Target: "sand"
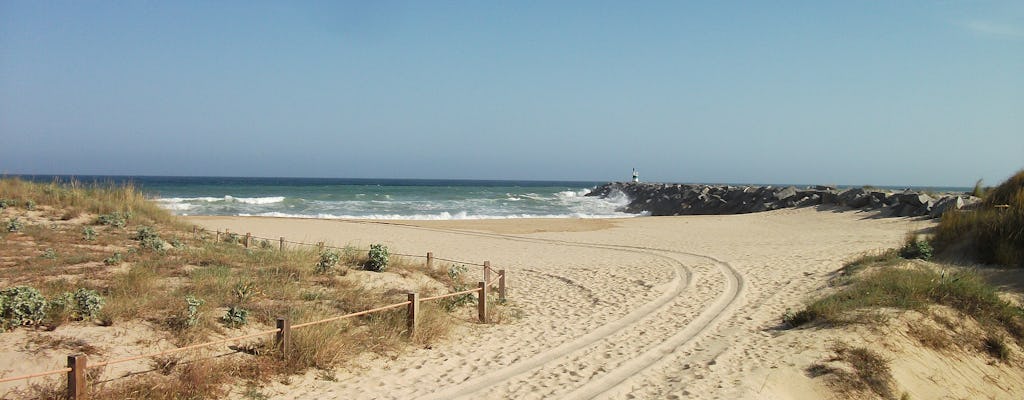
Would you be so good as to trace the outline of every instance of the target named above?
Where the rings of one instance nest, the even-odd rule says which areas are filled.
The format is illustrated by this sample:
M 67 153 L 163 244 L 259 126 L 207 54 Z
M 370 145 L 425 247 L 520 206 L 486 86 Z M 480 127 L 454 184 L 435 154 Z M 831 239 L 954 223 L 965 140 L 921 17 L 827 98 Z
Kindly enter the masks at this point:
M 826 389 L 803 374 L 798 361 L 827 356 L 827 344 L 799 342 L 776 329 L 786 308 L 799 308 L 813 291 L 825 286 L 830 274 L 861 253 L 898 246 L 907 232 L 931 226 L 932 222 L 893 218 L 878 219 L 869 213 L 837 210 L 789 209 L 764 213 L 727 216 L 650 217 L 608 220 L 376 221 L 311 220 L 243 217 L 194 217 L 190 220 L 205 227 L 275 238 L 367 247 L 371 243 L 386 243 L 393 251 L 481 262 L 490 260 L 496 268 L 508 270 L 511 306 L 521 311 L 521 318 L 495 325 L 466 324 L 453 338 L 428 349 L 414 349 L 394 358 L 377 357 L 359 361 L 359 368 L 337 371 L 331 379 L 314 372 L 260 389 L 269 397 L 310 399 L 334 397 L 355 399 L 548 398 L 705 398 L 709 399 L 828 398 Z

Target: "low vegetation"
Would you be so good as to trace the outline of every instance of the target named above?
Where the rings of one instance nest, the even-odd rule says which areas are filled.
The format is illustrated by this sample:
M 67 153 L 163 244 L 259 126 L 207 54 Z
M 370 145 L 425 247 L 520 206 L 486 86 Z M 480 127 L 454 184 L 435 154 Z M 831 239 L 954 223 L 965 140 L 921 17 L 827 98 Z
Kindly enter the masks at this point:
M 981 205 L 977 209 L 965 212 L 951 211 L 943 215 L 934 238 L 934 242 L 939 251 L 951 257 L 972 259 L 982 263 L 1024 268 L 1024 169 L 998 186 L 990 190 L 984 191 Z
M 5 178 L 0 180 L 0 220 L 18 229 L 4 229 L 0 241 L 0 312 L 3 330 L 44 328 L 51 332 L 66 324 L 117 326 L 143 324 L 165 331 L 178 347 L 249 332 L 273 328 L 277 317 L 285 317 L 297 324 L 405 301 L 405 290 L 415 290 L 427 296 L 466 288 L 464 268 L 426 270 L 422 264 L 391 255 L 385 246 L 375 245 L 369 253 L 349 247 L 321 252 L 315 247 L 293 247 L 282 251 L 268 242 L 243 247 L 237 234 L 217 236 L 206 233 L 193 237 L 191 228 L 147 200 L 133 186 L 85 185 L 75 182 L 34 183 Z M 465 307 L 473 299 L 472 295 L 422 303 L 416 336 L 407 335 L 404 310 L 394 310 L 294 330 L 292 347 L 287 354 L 278 354 L 267 339 L 238 343 L 235 356 L 208 358 L 202 351 L 177 358 L 153 360 L 156 372 L 109 380 L 90 389 L 96 398 L 200 398 L 224 396 L 229 383 L 249 382 L 254 388 L 273 378 L 314 368 L 330 371 L 367 351 L 392 357 L 410 345 L 424 347 L 446 336 L 455 321 L 470 320 L 475 310 Z M 368 272 L 349 273 L 350 269 L 363 269 L 405 277 L 422 273 L 437 282 L 435 286 L 371 289 L 361 283 Z M 16 396 L 46 398 L 60 390 L 62 378 Z M 513 313 L 497 306 L 496 320 Z

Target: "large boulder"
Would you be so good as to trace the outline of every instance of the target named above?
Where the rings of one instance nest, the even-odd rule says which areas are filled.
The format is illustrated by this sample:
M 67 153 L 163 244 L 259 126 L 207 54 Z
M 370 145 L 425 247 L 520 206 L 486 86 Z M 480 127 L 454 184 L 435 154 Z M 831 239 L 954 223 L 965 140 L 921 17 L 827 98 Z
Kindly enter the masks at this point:
M 868 205 L 870 203 L 871 197 L 863 188 L 852 188 L 839 193 L 838 196 L 838 203 L 841 205 L 853 208 L 861 208 Z

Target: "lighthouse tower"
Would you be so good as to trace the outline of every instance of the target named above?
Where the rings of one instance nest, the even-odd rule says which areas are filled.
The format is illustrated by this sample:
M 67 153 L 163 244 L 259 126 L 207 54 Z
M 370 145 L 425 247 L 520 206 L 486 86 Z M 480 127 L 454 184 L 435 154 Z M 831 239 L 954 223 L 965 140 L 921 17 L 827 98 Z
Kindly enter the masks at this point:
M 639 182 L 639 176 L 637 171 L 634 167 L 633 169 L 632 176 L 632 182 L 637 183 Z

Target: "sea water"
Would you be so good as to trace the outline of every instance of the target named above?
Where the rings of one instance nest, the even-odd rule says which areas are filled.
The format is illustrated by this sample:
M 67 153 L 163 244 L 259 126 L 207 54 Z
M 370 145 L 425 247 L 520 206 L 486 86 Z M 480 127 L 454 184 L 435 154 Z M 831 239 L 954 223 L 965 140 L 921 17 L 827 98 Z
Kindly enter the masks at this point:
M 163 207 L 179 215 L 254 216 L 341 219 L 395 219 L 418 220 L 537 218 L 612 218 L 637 216 L 615 211 L 629 202 L 625 195 L 603 199 L 584 195 L 601 182 L 489 181 L 475 180 L 334 179 L 326 178 L 234 178 L 212 177 L 109 177 L 77 176 L 76 180 L 86 183 L 98 182 L 131 183 Z M 39 181 L 53 180 L 53 177 L 27 177 Z

